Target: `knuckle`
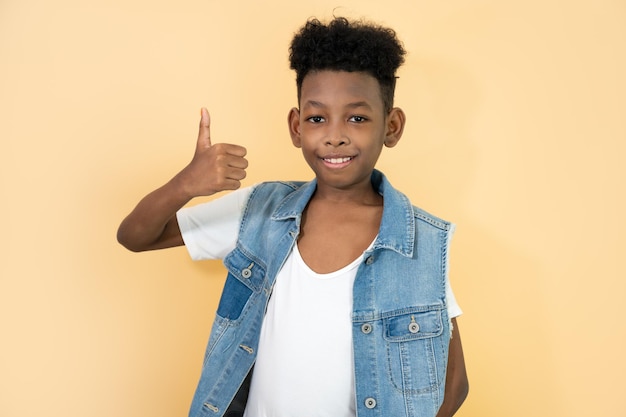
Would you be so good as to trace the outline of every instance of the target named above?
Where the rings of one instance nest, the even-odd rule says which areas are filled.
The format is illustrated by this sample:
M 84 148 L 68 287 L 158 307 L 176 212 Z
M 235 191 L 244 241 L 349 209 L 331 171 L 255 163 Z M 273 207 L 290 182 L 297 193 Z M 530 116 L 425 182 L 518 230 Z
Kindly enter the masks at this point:
M 227 155 L 221 153 L 217 153 L 219 154 L 215 155 L 215 162 L 220 165 L 224 165 L 225 160 L 227 160 Z
M 215 143 L 217 144 L 213 144 L 212 147 L 213 148 L 215 152 L 222 154 L 226 152 L 225 147 L 226 146 L 222 143 Z

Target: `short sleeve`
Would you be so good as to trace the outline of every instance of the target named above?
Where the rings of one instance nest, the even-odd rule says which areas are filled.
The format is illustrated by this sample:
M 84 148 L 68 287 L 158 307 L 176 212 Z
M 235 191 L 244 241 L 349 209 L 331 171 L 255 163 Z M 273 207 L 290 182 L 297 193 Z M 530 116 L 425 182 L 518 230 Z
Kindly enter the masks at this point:
M 254 186 L 237 190 L 215 200 L 190 207 L 183 208 L 177 212 L 177 218 L 181 234 L 186 247 L 193 260 L 222 259 L 235 248 L 242 216 L 247 201 L 254 187 Z
M 453 293 L 449 279 L 446 279 L 446 294 L 447 302 L 448 314 L 450 318 L 454 318 L 462 315 L 462 311 L 456 300 L 454 293 Z
M 447 262 L 446 267 L 445 288 L 446 294 L 448 314 L 451 319 L 460 316 L 462 313 L 462 311 L 456 300 L 456 298 L 452 289 L 448 273 L 449 269 L 449 262 Z M 456 228 L 454 224 L 452 224 L 449 232 L 447 241 L 448 245 L 446 252 L 449 253 L 450 251 L 450 244 Z

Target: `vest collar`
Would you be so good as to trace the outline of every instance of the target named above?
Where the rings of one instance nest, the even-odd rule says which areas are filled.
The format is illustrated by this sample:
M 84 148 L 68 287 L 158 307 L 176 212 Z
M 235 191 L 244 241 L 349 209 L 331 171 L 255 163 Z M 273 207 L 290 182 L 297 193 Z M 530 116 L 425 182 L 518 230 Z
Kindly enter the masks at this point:
M 371 177 L 372 183 L 377 192 L 383 196 L 383 213 L 379 233 L 372 249 L 387 249 L 395 251 L 406 257 L 412 257 L 415 240 L 415 218 L 412 205 L 406 196 L 394 188 L 380 171 L 374 170 Z M 302 213 L 312 196 L 316 188 L 316 179 L 303 185 L 295 191 L 287 195 L 278 206 L 272 216 L 272 220 L 277 221 L 291 219 L 295 219 L 299 228 Z

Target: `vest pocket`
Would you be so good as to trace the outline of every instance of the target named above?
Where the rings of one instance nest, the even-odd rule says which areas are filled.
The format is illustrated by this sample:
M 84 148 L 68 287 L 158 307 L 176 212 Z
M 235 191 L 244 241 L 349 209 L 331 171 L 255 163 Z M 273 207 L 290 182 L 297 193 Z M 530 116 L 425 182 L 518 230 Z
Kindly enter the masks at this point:
M 220 301 L 218 306 L 217 315 L 225 319 L 232 320 L 238 320 L 246 304 L 254 292 L 260 292 L 263 286 L 265 278 L 265 269 L 263 265 L 247 256 L 237 247 L 224 259 L 224 263 L 228 270 L 228 273 Z
M 225 319 L 232 320 L 237 320 L 240 316 L 246 303 L 252 294 L 252 290 L 245 285 L 230 273 L 229 273 L 226 279 L 225 285 L 220 300 L 217 311 L 217 315 Z
M 384 337 L 387 350 L 389 377 L 394 388 L 401 391 L 406 395 L 417 395 L 431 393 L 439 389 L 439 385 L 443 383 L 445 371 L 444 329 L 441 304 L 436 306 L 409 308 L 393 313 L 387 313 L 383 319 Z

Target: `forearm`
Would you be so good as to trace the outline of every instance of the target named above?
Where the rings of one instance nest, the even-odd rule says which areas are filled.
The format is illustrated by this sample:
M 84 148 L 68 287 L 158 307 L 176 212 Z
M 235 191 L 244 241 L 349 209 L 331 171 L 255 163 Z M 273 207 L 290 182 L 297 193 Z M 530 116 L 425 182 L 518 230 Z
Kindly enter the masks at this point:
M 444 401 L 437 414 L 436 417 L 451 417 L 456 413 L 466 399 L 469 391 L 469 387 L 459 329 L 455 318 L 452 321 L 453 328 L 452 337 L 450 341 L 450 346 L 446 377 Z
M 453 417 L 465 400 L 468 394 L 469 387 L 466 379 L 464 383 L 459 382 L 455 384 L 446 385 L 446 390 L 443 403 L 435 417 Z
M 182 241 L 175 216 L 177 211 L 185 205 L 191 198 L 180 185 L 177 176 L 167 183 L 144 197 L 127 217 L 123 220 L 118 229 L 117 236 L 118 242 L 128 249 L 135 252 L 181 245 Z

